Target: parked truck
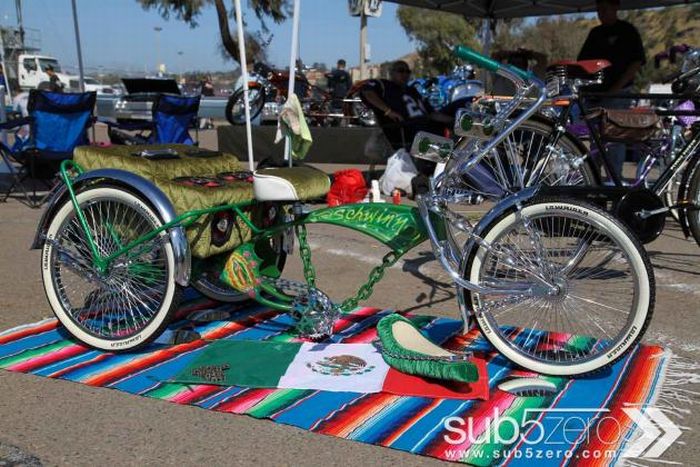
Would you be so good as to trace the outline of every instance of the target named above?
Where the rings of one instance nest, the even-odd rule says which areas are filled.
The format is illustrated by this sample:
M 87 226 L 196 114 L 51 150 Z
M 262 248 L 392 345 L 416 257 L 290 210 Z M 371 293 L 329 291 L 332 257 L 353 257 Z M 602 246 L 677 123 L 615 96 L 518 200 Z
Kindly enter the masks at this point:
M 49 56 L 30 54 L 22 54 L 18 56 L 17 72 L 20 89 L 26 90 L 36 88 L 43 82 L 48 82 L 50 78 L 46 71 L 50 66 L 54 71 L 65 88 L 69 88 L 71 84 L 71 80 L 78 80 L 77 76 L 67 74 L 63 72 L 57 59 Z
M 43 82 L 49 82 L 49 77 L 46 70 L 49 66 L 53 68 L 59 79 L 66 89 L 70 88 L 72 80 L 77 81 L 78 77 L 65 73 L 57 59 L 40 53 L 38 31 L 33 30 L 8 27 L 0 27 L 0 50 L 5 84 L 9 94 L 17 86 L 24 90 L 36 88 Z

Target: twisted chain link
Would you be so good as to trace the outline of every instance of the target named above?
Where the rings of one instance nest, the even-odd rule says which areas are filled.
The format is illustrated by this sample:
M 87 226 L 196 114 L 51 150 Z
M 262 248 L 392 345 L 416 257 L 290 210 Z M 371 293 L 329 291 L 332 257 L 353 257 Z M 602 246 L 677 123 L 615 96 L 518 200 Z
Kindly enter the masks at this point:
M 376 284 L 383 278 L 386 269 L 394 265 L 400 257 L 400 255 L 394 251 L 391 251 L 383 257 L 381 264 L 372 269 L 367 282 L 361 286 L 355 296 L 344 300 L 340 306 L 340 309 L 345 312 L 349 311 L 357 307 L 360 300 L 365 300 L 370 297 Z
M 315 288 L 316 276 L 315 269 L 312 263 L 311 256 L 311 250 L 307 240 L 307 231 L 304 223 L 297 225 L 295 229 L 297 237 L 299 240 L 299 245 L 300 255 L 303 266 L 304 277 L 305 277 L 307 284 L 310 288 Z
M 355 295 L 343 301 L 339 307 L 342 311 L 346 312 L 356 308 L 361 300 L 365 300 L 370 297 L 376 284 L 383 278 L 386 270 L 397 262 L 401 255 L 394 251 L 391 251 L 383 257 L 381 264 L 373 268 L 369 274 L 368 281 L 360 287 Z M 311 250 L 308 244 L 307 237 L 307 231 L 304 224 L 301 224 L 296 227 L 296 234 L 299 241 L 299 248 L 304 274 L 308 288 L 316 288 L 316 274 L 311 257 Z

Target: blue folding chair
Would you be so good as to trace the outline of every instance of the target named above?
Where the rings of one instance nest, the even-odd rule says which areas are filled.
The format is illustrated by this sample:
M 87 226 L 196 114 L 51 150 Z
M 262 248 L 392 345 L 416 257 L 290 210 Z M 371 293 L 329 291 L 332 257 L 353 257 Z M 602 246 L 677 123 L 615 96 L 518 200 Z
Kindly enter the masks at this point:
M 110 141 L 115 144 L 183 144 L 194 145 L 198 143 L 189 134 L 190 127 L 195 129 L 196 139 L 198 139 L 198 130 L 197 121 L 201 96 L 184 96 L 172 94 L 158 94 L 155 98 L 152 105 L 152 121 L 147 122 L 125 123 L 104 122 L 109 125 Z M 135 135 L 127 134 L 123 130 L 139 132 Z
M 9 169 L 13 180 L 2 201 L 6 201 L 16 188 L 21 188 L 29 205 L 37 208 L 44 200 L 36 201 L 36 183 L 33 184 L 33 195 L 31 199 L 23 184 L 28 179 L 42 181 L 51 189 L 49 182 L 54 179 L 62 161 L 72 158 L 75 147 L 89 143 L 88 130 L 94 122 L 93 113 L 96 101 L 96 92 L 78 93 L 60 93 L 31 89 L 27 107 L 29 117 L 12 120 L 0 125 L 0 129 L 10 130 L 19 128 L 28 124 L 30 129 L 29 137 L 24 141 L 16 141 L 12 149 L 0 142 L 0 151 L 3 160 Z M 20 164 L 19 170 L 15 170 L 13 162 Z

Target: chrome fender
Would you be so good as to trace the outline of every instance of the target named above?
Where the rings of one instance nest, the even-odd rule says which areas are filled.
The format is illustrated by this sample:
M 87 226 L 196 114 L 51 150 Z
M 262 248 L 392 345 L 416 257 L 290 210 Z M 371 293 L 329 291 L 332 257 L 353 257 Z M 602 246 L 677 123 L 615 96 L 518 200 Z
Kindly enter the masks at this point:
M 151 205 L 164 223 L 174 220 L 177 216 L 172 204 L 166 195 L 156 186 L 145 178 L 127 171 L 116 169 L 100 169 L 84 173 L 73 180 L 72 184 L 76 193 L 88 185 L 105 184 L 123 189 L 141 197 Z M 168 229 L 175 259 L 175 282 L 186 287 L 189 283 L 191 267 L 191 254 L 184 228 L 178 226 Z M 66 184 L 60 184 L 52 193 L 39 223 L 31 249 L 39 249 L 43 248 L 46 233 L 50 223 L 56 213 L 65 202 L 70 202 L 70 198 Z
M 506 212 L 513 210 L 520 204 L 524 204 L 536 197 L 539 191 L 539 186 L 532 186 L 524 189 L 499 201 L 474 227 L 473 232 L 462 251 L 462 255 L 459 268 L 461 277 L 464 277 L 468 261 L 474 249 L 478 246 L 476 242 L 473 238 L 476 236 L 483 238 L 484 230 Z

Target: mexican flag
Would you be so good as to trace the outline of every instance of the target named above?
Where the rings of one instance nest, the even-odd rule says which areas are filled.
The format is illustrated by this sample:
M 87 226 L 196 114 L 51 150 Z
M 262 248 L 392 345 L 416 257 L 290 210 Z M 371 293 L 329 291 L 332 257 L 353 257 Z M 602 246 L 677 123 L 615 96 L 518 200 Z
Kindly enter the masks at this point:
M 472 384 L 444 382 L 429 380 L 399 372 L 389 367 L 378 350 L 371 344 L 338 344 L 233 340 L 220 340 L 210 344 L 185 368 L 171 382 L 192 384 L 206 384 L 260 388 L 303 389 L 328 391 L 368 393 L 387 392 L 400 395 L 470 399 L 488 397 L 488 385 L 484 361 L 475 361 L 483 378 Z

